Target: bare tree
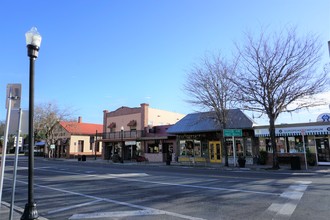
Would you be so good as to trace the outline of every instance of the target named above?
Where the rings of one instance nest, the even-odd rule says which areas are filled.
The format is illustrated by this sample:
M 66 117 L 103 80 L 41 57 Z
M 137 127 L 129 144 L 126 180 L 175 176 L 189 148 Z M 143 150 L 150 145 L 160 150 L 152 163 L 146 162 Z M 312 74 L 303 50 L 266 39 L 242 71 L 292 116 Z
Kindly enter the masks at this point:
M 59 108 L 56 103 L 54 103 L 48 102 L 50 103 L 46 103 L 40 104 L 35 106 L 34 115 L 34 124 L 35 132 L 34 130 L 35 139 L 38 140 L 46 140 L 49 145 L 49 138 L 50 138 L 53 131 L 53 128 L 58 122 L 63 120 L 68 121 L 72 118 L 72 113 L 73 112 L 68 109 L 64 109 L 64 110 Z
M 217 123 L 225 130 L 227 122 L 227 117 L 228 109 L 232 107 L 234 102 L 233 86 L 232 82 L 227 77 L 233 73 L 233 66 L 228 64 L 220 55 L 215 55 L 213 56 L 205 56 L 202 60 L 200 64 L 196 65 L 188 72 L 187 76 L 187 80 L 184 85 L 184 89 L 187 94 L 189 98 L 188 102 L 194 105 L 201 107 L 202 109 L 215 112 L 216 118 Z M 222 137 L 221 142 L 223 147 L 225 158 L 225 166 L 228 166 L 228 154 L 227 149 L 224 145 L 224 137 Z
M 317 37 L 313 35 L 307 35 L 299 38 L 295 28 L 287 28 L 279 33 L 267 34 L 264 30 L 258 37 L 254 37 L 251 33 L 246 35 L 246 42 L 241 46 L 237 46 L 239 57 L 238 66 L 236 74 L 232 79 L 238 89 L 239 99 L 242 103 L 244 109 L 268 115 L 270 128 L 269 129 L 273 154 L 273 169 L 279 169 L 275 138 L 275 124 L 276 120 L 281 113 L 290 112 L 323 104 L 322 100 L 317 100 L 311 97 L 317 94 L 323 92 L 329 84 L 329 78 L 326 71 L 318 71 L 321 53 L 321 45 Z

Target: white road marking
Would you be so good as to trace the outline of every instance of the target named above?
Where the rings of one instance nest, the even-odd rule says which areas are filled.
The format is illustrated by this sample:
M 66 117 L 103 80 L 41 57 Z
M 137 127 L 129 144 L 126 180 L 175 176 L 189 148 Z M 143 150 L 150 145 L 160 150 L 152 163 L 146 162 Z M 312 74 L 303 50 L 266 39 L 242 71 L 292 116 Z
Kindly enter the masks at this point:
M 51 190 L 62 192 L 68 194 L 76 195 L 84 197 L 93 199 L 94 200 L 101 200 L 107 202 L 130 207 L 142 210 L 147 210 L 153 212 L 164 212 L 164 214 L 177 217 L 190 220 L 206 220 L 202 218 L 191 217 L 193 216 L 184 215 L 172 212 L 165 211 L 151 208 L 139 205 L 131 204 L 132 203 L 123 202 L 115 200 L 103 198 L 98 197 L 84 194 L 56 188 L 42 185 L 38 184 L 33 184 L 36 186 L 41 188 L 45 188 Z M 27 182 L 18 180 L 16 181 L 24 184 L 28 184 Z
M 81 207 L 89 205 L 103 201 L 103 199 L 100 199 L 92 201 L 86 203 L 76 204 L 78 205 L 69 206 L 64 208 L 58 209 L 51 211 L 48 212 L 48 214 L 51 214 L 64 211 L 72 209 Z
M 91 173 L 95 173 L 95 171 L 84 171 L 84 173 L 91 174 Z
M 102 179 L 109 178 L 115 178 L 133 182 L 139 182 L 153 184 L 163 185 L 174 186 L 192 188 L 223 191 L 238 192 L 250 193 L 257 194 L 269 195 L 276 196 L 280 196 L 280 194 L 279 193 L 275 193 L 258 191 L 239 189 L 235 189 L 216 187 L 212 187 L 196 185 L 183 184 L 173 183 L 166 182 L 152 181 L 137 179 L 129 179 L 125 177 L 128 177 L 149 176 L 148 174 L 144 173 L 129 173 L 125 174 L 109 174 L 105 175 L 89 174 L 83 174 L 86 176 L 94 178 L 98 178 Z M 52 170 L 48 170 L 51 172 L 55 172 L 71 174 L 76 175 L 81 175 L 81 173 L 77 173 L 65 171 Z
M 290 218 L 294 211 L 307 188 L 310 183 L 312 182 L 308 181 L 297 181 L 296 184 L 289 186 L 287 190 L 280 195 L 280 198 L 284 199 L 284 203 L 274 203 L 266 210 L 270 215 L 274 215 L 273 219 L 281 219 Z
M 223 188 L 194 185 L 161 182 L 126 178 L 131 177 L 148 176 L 148 174 L 142 173 L 131 173 L 127 174 L 109 174 L 105 175 L 87 174 L 83 174 L 84 176 L 89 177 L 103 179 L 110 178 L 115 178 L 128 181 L 147 183 L 161 185 L 168 185 L 173 186 L 195 188 L 200 189 L 215 190 L 224 191 L 239 192 L 261 194 L 265 195 L 278 196 L 291 200 L 294 198 L 301 198 L 302 195 L 293 194 L 288 191 L 281 194 L 279 193 L 274 193 L 257 191 L 238 189 Z M 170 216 L 174 216 L 180 218 L 192 220 L 201 220 L 201 218 L 196 218 L 191 216 L 183 215 L 176 213 L 155 209 L 147 207 L 119 201 L 115 200 L 102 198 L 74 192 L 70 191 L 37 184 L 35 186 L 52 190 L 59 191 L 64 193 L 76 195 L 85 197 L 95 200 L 90 203 L 102 200 L 103 201 L 120 205 L 127 206 L 132 208 L 139 209 L 136 211 L 145 211 L 144 214 L 151 213 L 163 213 Z M 296 206 L 287 201 L 285 208 L 282 204 L 273 204 L 267 209 L 270 211 L 275 212 L 277 216 L 284 216 L 282 215 L 290 216 L 293 212 Z M 308 187 L 301 186 L 305 183 L 299 183 L 297 187 L 297 185 L 290 186 L 289 189 L 293 188 L 298 192 L 303 191 Z M 47 171 L 52 172 L 65 173 L 73 175 L 83 175 L 80 173 L 66 171 L 62 171 L 50 169 L 47 169 Z M 97 218 L 100 213 L 89 213 L 84 217 L 89 218 Z M 112 215 L 110 214 L 118 215 L 116 213 L 111 212 L 100 214 L 103 215 Z M 140 213 L 138 212 L 126 212 L 127 215 Z M 84 203 L 76 206 L 83 206 L 87 203 Z M 72 219 L 74 219 L 76 215 L 72 215 Z M 21 182 L 28 184 L 22 181 L 18 181 Z M 73 205 L 71 208 L 75 208 Z
M 151 210 L 138 210 L 136 211 L 126 211 L 108 212 L 89 213 L 87 214 L 76 214 L 72 215 L 69 219 L 92 219 L 99 218 L 122 217 L 135 216 L 154 215 L 162 215 L 167 213 L 163 211 Z
M 278 196 L 281 194 L 277 193 L 274 193 L 257 191 L 240 189 L 234 189 L 218 187 L 212 187 L 196 185 L 182 184 L 173 183 L 159 182 L 155 181 L 137 180 L 129 180 L 132 181 L 148 183 L 163 185 L 175 186 L 191 188 L 205 189 L 210 190 L 224 191 L 237 192 L 250 193 L 257 194 L 270 195 L 274 196 Z

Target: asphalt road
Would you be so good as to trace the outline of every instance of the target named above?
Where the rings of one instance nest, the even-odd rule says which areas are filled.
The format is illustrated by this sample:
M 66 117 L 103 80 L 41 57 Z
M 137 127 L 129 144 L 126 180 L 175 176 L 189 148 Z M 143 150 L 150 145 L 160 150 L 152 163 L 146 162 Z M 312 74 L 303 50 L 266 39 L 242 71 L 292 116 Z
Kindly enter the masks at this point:
M 330 201 L 330 175 L 317 173 L 303 173 L 272 171 L 224 170 L 209 168 L 123 164 L 115 164 L 39 159 L 35 159 L 35 184 L 34 189 L 38 212 L 40 216 L 50 219 L 126 219 L 153 219 L 189 219 L 193 220 L 206 219 L 300 219 L 329 219 L 330 213 L 329 207 Z M 15 205 L 23 209 L 27 201 L 28 164 L 27 157 L 20 157 L 19 161 L 15 200 Z M 2 201 L 10 203 L 13 159 L 8 157 L 6 167 Z

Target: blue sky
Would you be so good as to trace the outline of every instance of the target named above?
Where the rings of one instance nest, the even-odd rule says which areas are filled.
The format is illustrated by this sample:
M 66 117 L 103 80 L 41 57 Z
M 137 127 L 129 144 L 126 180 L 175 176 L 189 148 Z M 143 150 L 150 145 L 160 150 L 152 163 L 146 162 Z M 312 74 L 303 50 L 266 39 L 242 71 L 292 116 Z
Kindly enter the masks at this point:
M 112 111 L 122 106 L 136 107 L 143 103 L 149 103 L 150 107 L 187 114 L 199 110 L 185 102 L 185 95 L 182 88 L 187 71 L 207 53 L 220 51 L 224 55 L 230 57 L 235 48 L 234 42 L 240 42 L 246 31 L 258 34 L 262 26 L 272 30 L 277 30 L 288 25 L 297 26 L 299 33 L 316 33 L 324 44 L 323 64 L 330 61 L 326 42 L 330 39 L 330 0 L 313 1 L 309 0 L 235 0 L 229 1 L 219 0 L 95 0 L 48 1 L 38 0 L 32 1 L 2 0 L 0 4 L 0 24 L 2 41 L 0 58 L 0 96 L 3 100 L 0 110 L 0 120 L 6 120 L 5 100 L 7 83 L 21 83 L 23 92 L 21 105 L 23 109 L 28 109 L 29 64 L 25 42 L 25 32 L 35 25 L 42 36 L 42 41 L 39 57 L 36 61 L 35 74 L 35 103 L 55 102 L 61 108 L 71 108 L 75 113 L 75 117 L 82 116 L 84 122 L 102 123 L 103 110 Z M 278 123 L 315 121 L 318 114 L 330 110 L 326 105 L 313 110 L 292 115 L 284 115 L 279 118 Z M 260 124 L 268 123 L 266 119 L 257 119 Z

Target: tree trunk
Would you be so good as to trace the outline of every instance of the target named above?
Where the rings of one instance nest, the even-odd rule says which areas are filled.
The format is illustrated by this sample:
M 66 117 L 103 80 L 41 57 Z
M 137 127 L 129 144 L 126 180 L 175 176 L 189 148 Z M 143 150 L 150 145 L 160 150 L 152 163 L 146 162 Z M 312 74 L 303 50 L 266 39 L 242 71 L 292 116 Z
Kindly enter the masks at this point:
M 228 153 L 227 146 L 225 146 L 225 138 L 222 134 L 222 137 L 220 141 L 222 146 L 223 146 L 225 159 L 225 166 L 228 167 L 229 166 L 228 159 Z
M 222 131 L 221 144 L 224 150 L 225 160 L 225 166 L 227 167 L 229 166 L 228 159 L 228 150 L 226 145 L 225 144 L 225 140 L 224 131 L 226 128 L 227 123 L 226 122 L 226 118 L 227 120 L 226 115 L 227 117 L 225 110 L 223 110 L 222 113 L 222 119 L 221 117 L 222 125 L 222 129 L 223 127 Z
M 275 133 L 275 120 L 273 116 L 271 116 L 269 121 L 270 123 L 269 132 L 270 134 L 271 144 L 273 151 L 273 167 L 271 168 L 275 169 L 279 169 L 280 168 L 279 165 L 277 155 L 276 141 L 275 138 L 276 138 Z

